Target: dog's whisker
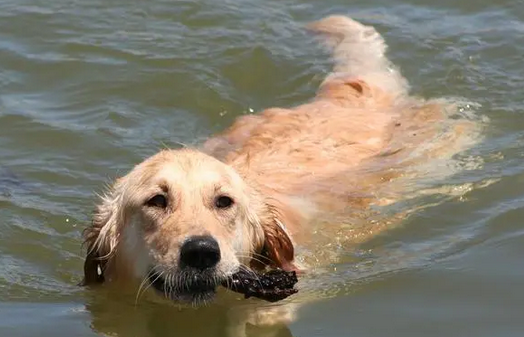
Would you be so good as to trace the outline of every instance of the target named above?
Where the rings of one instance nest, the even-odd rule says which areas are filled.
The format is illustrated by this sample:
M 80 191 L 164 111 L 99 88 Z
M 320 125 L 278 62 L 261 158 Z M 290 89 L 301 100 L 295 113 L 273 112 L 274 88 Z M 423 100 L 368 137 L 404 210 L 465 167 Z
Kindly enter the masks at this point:
M 135 299 L 135 306 L 137 306 L 139 298 L 140 297 L 142 288 L 148 283 L 148 275 L 146 275 L 142 280 L 137 291 L 137 293 Z M 145 289 L 147 289 L 146 287 Z M 145 293 L 145 290 L 144 291 Z
M 174 273 L 172 272 L 168 274 L 167 281 L 166 281 L 170 289 L 176 292 L 175 281 L 176 277 Z
M 257 262 L 263 265 L 265 265 L 267 262 L 267 257 L 261 254 L 253 253 L 255 254 L 237 254 L 238 258 L 243 259 L 249 259 Z
M 148 273 L 143 279 L 139 286 L 135 300 L 135 307 L 138 303 L 139 297 L 147 291 L 151 286 L 154 281 L 159 280 L 157 279 L 161 276 L 159 275 L 152 283 L 150 280 L 150 273 Z M 158 269 L 156 267 L 152 269 L 153 270 L 151 271 L 156 273 L 156 269 Z
M 163 286 L 163 290 L 165 298 L 169 298 L 171 297 L 167 295 L 171 294 L 168 292 L 168 288 L 166 283 L 164 281 Z M 163 277 L 165 281 L 165 277 L 163 276 L 167 273 L 164 271 L 161 272 L 159 277 Z

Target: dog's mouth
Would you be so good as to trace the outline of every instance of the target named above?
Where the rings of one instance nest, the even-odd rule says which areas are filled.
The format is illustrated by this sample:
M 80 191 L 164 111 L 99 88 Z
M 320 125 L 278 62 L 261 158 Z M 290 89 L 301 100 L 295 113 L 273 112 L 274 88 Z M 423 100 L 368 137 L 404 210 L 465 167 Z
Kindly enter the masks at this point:
M 207 303 L 215 297 L 217 287 L 221 285 L 224 281 L 223 277 L 218 277 L 215 272 L 205 272 L 190 270 L 186 270 L 175 273 L 164 273 L 153 270 L 148 273 L 148 279 L 153 288 L 163 296 L 171 300 L 195 304 Z

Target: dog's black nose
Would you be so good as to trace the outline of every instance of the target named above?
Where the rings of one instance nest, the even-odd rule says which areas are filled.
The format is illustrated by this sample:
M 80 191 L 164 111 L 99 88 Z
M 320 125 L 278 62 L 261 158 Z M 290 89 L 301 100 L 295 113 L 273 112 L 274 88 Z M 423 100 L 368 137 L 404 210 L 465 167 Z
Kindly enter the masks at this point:
M 202 270 L 216 266 L 220 260 L 221 257 L 220 250 L 218 243 L 212 236 L 192 236 L 185 241 L 181 247 L 180 256 L 181 267 L 190 267 Z

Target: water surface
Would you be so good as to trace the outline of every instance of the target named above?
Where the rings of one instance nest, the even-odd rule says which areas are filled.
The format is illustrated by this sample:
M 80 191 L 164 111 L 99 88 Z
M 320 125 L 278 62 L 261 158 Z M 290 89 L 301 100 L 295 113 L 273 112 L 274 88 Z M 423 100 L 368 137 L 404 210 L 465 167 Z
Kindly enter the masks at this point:
M 427 336 L 522 336 L 524 332 L 524 225 L 523 103 L 524 99 L 524 3 L 519 0 L 467 0 L 455 1 L 403 0 L 349 1 L 249 0 L 127 1 L 3 0 L 0 4 L 0 336 L 90 336 L 117 334 L 121 336 L 224 336 L 243 312 L 218 305 L 196 310 L 181 310 L 145 299 L 135 304 L 135 298 L 77 288 L 82 268 L 81 230 L 89 223 L 97 192 L 101 192 L 105 184 L 160 148 L 192 144 L 227 126 L 236 116 L 267 107 L 297 105 L 311 96 L 330 66 L 325 54 L 301 28 L 304 23 L 332 13 L 348 14 L 379 29 L 389 43 L 389 55 L 410 81 L 414 93 L 426 97 L 454 97 L 468 103 L 461 108 L 487 121 L 483 141 L 460 158 L 465 170 L 441 183 L 455 189 L 454 197 L 442 199 L 438 194 L 416 202 L 418 207 L 440 201 L 413 214 L 401 225 L 346 253 L 341 263 L 331 266 L 330 274 L 315 280 L 322 297 L 300 309 L 297 321 L 288 326 L 268 329 L 248 328 L 251 336 Z

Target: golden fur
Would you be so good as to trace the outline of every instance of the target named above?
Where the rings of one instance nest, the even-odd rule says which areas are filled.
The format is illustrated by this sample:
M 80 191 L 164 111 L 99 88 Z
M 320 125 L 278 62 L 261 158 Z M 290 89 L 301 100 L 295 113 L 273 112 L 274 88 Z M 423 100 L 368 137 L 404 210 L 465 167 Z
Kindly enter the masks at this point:
M 383 39 L 374 29 L 342 16 L 332 16 L 309 25 L 310 29 L 321 35 L 334 53 L 335 69 L 321 85 L 316 96 L 309 102 L 290 109 L 272 108 L 258 114 L 240 117 L 230 128 L 206 141 L 200 148 L 162 151 L 136 166 L 130 173 L 116 181 L 98 207 L 92 223 L 85 233 L 88 250 L 85 266 L 85 284 L 105 281 L 143 281 L 152 268 L 169 281 L 173 299 L 199 301 L 194 297 L 180 297 L 176 294 L 188 282 L 179 266 L 179 248 L 188 237 L 196 235 L 210 235 L 218 241 L 222 257 L 211 278 L 216 284 L 241 268 L 263 268 L 267 265 L 288 270 L 308 269 L 295 258 L 295 246 L 314 244 L 312 225 L 318 220 L 341 219 L 353 212 L 400 197 L 404 191 L 402 185 L 394 182 L 407 173 L 402 169 L 436 156 L 451 156 L 459 150 L 458 137 L 471 127 L 466 121 L 449 121 L 445 103 L 427 101 L 409 96 L 407 82 L 385 56 L 386 46 Z M 354 239 L 363 239 L 383 229 L 371 224 L 367 227 L 352 231 Z M 214 204 L 218 196 L 230 196 L 234 202 L 228 209 L 218 209 Z M 167 201 L 166 207 L 149 204 L 155 195 L 162 195 Z M 447 137 L 440 137 L 444 123 L 449 123 Z

